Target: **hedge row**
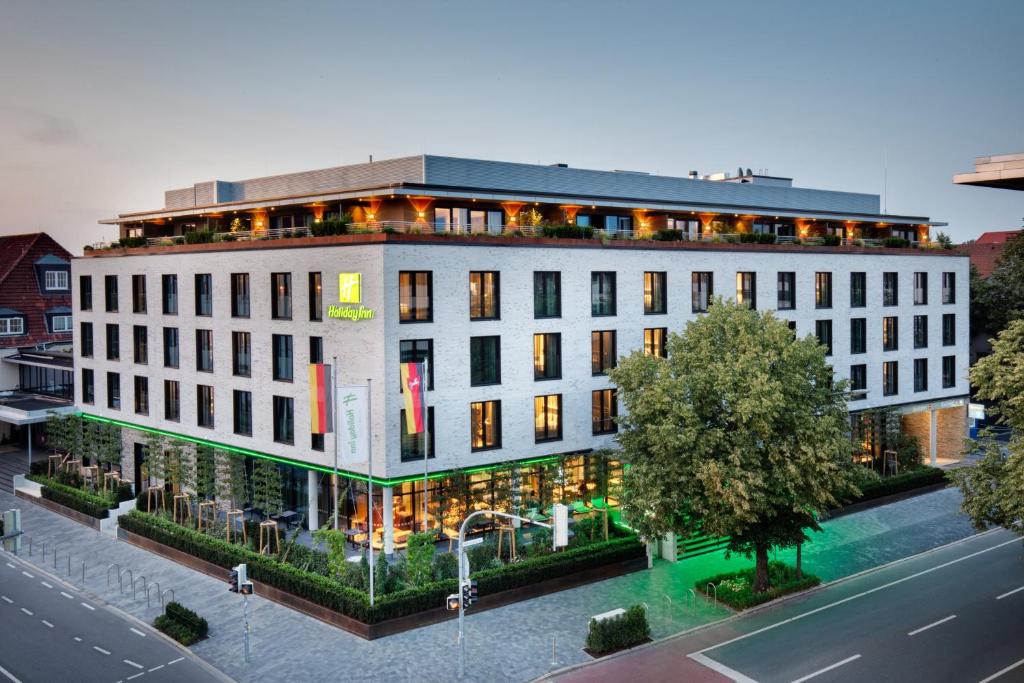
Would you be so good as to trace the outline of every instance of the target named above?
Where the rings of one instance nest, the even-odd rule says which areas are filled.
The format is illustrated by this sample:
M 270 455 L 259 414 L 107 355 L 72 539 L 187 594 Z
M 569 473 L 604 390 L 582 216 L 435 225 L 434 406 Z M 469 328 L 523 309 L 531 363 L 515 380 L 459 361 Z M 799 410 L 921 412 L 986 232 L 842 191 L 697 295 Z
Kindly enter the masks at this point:
M 794 568 L 779 561 L 770 561 L 768 567 L 770 589 L 756 594 L 752 590 L 756 569 L 752 567 L 738 571 L 720 574 L 698 580 L 694 585 L 695 589 L 707 595 L 707 584 L 714 584 L 717 588 L 717 600 L 738 609 L 743 609 L 767 602 L 781 596 L 807 589 L 820 584 L 820 578 L 812 574 L 804 573 L 802 578 L 798 579 Z
M 43 498 L 98 519 L 108 518 L 111 500 L 74 487 L 64 485 L 45 477 L 29 474 L 27 478 L 42 485 L 41 492 Z
M 169 617 L 197 635 L 199 639 L 205 638 L 208 633 L 208 623 L 206 619 L 200 616 L 195 612 L 174 601 L 170 601 L 165 608 L 165 614 Z
M 642 605 L 634 605 L 621 615 L 601 620 L 591 619 L 586 640 L 586 650 L 593 655 L 600 655 L 624 649 L 642 643 L 650 638 L 650 629 L 645 609 Z
M 924 466 L 863 486 L 862 495 L 853 502 L 855 503 L 874 499 L 932 485 L 943 483 L 947 481 L 946 472 L 941 469 L 928 466 Z
M 226 569 L 243 562 L 248 564 L 248 573 L 251 578 L 366 623 L 376 623 L 389 619 L 409 615 L 443 606 L 447 595 L 457 591 L 457 581 L 453 579 L 438 581 L 377 597 L 372 608 L 366 593 L 343 585 L 335 580 L 282 562 L 275 557 L 261 555 L 248 549 L 182 526 L 163 518 L 138 511 L 119 517 L 119 524 L 122 528 Z M 595 543 L 588 546 L 535 557 L 501 567 L 473 573 L 482 594 L 526 586 L 542 580 L 563 576 L 611 563 L 644 556 L 644 547 L 634 536 Z

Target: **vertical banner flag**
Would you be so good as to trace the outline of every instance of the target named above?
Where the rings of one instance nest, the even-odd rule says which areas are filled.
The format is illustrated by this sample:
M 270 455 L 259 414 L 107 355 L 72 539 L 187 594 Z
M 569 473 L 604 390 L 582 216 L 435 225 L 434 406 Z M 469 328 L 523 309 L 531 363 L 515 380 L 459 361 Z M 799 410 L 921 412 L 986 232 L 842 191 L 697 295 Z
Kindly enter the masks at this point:
M 339 409 L 339 420 L 336 437 L 339 441 L 340 449 L 340 461 L 343 466 L 352 466 L 369 462 L 369 439 L 367 419 L 368 389 L 367 385 L 342 385 L 337 388 L 337 398 Z
M 404 402 L 407 434 L 418 434 L 424 432 L 423 397 L 424 365 L 420 363 L 402 363 L 400 368 Z
M 309 364 L 309 381 L 311 430 L 312 434 L 324 434 L 333 432 L 333 420 L 334 406 L 333 402 L 332 369 L 329 364 Z

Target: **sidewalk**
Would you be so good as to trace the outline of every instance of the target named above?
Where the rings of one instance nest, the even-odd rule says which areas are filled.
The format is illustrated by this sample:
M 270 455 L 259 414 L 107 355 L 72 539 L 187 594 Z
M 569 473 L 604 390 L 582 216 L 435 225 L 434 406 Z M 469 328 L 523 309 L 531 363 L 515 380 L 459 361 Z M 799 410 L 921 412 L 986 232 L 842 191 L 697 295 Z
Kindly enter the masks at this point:
M 33 539 L 33 557 L 28 557 L 27 541 L 22 557 L 41 564 L 39 542 L 46 541 L 46 564 L 52 567 L 52 547 L 58 543 L 58 572 L 66 571 L 66 554 L 73 554 L 71 581 L 81 586 L 81 559 L 87 560 L 86 589 L 105 601 L 149 622 L 161 611 L 157 601 L 147 610 L 140 583 L 137 601 L 127 592 L 119 597 L 116 579 L 108 590 L 105 569 L 115 562 L 165 589 L 173 587 L 176 599 L 209 619 L 211 638 L 191 648 L 196 654 L 239 681 L 286 680 L 300 674 L 304 681 L 343 679 L 354 681 L 388 680 L 449 681 L 456 677 L 456 623 L 452 621 L 369 642 L 256 596 L 250 600 L 253 663 L 242 662 L 241 604 L 238 596 L 228 592 L 226 584 L 96 532 L 39 507 L 0 492 L 0 508 L 21 507 L 25 534 Z M 740 557 L 727 562 L 719 553 L 679 563 L 658 562 L 652 569 L 468 616 L 467 621 L 467 681 L 523 681 L 590 658 L 581 651 L 589 616 L 642 601 L 648 604 L 653 637 L 659 638 L 727 616 L 728 612 L 700 601 L 695 615 L 684 609 L 688 588 L 700 577 L 747 563 Z M 949 489 L 833 520 L 804 550 L 805 569 L 829 580 L 973 534 L 969 522 L 958 513 L 959 491 Z M 556 663 L 552 665 L 552 638 L 556 637 Z

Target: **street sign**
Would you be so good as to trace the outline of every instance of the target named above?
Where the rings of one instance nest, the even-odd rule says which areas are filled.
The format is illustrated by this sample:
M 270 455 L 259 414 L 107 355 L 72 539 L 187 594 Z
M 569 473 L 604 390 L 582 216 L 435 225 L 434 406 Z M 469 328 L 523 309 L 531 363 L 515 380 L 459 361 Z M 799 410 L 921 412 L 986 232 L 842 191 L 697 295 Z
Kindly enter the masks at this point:
M 483 543 L 484 539 L 481 535 L 477 537 L 472 539 L 468 539 L 463 542 L 463 547 L 471 547 Z
M 447 596 L 446 606 L 449 611 L 457 611 L 460 606 L 460 594 L 451 594 Z

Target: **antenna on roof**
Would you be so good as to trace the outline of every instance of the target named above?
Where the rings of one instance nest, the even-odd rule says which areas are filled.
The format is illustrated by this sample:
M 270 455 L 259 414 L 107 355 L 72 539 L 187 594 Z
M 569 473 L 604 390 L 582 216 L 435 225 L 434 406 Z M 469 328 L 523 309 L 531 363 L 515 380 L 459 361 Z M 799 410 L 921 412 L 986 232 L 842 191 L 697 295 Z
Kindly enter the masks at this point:
M 373 163 L 373 156 L 371 153 L 369 156 L 369 163 Z

